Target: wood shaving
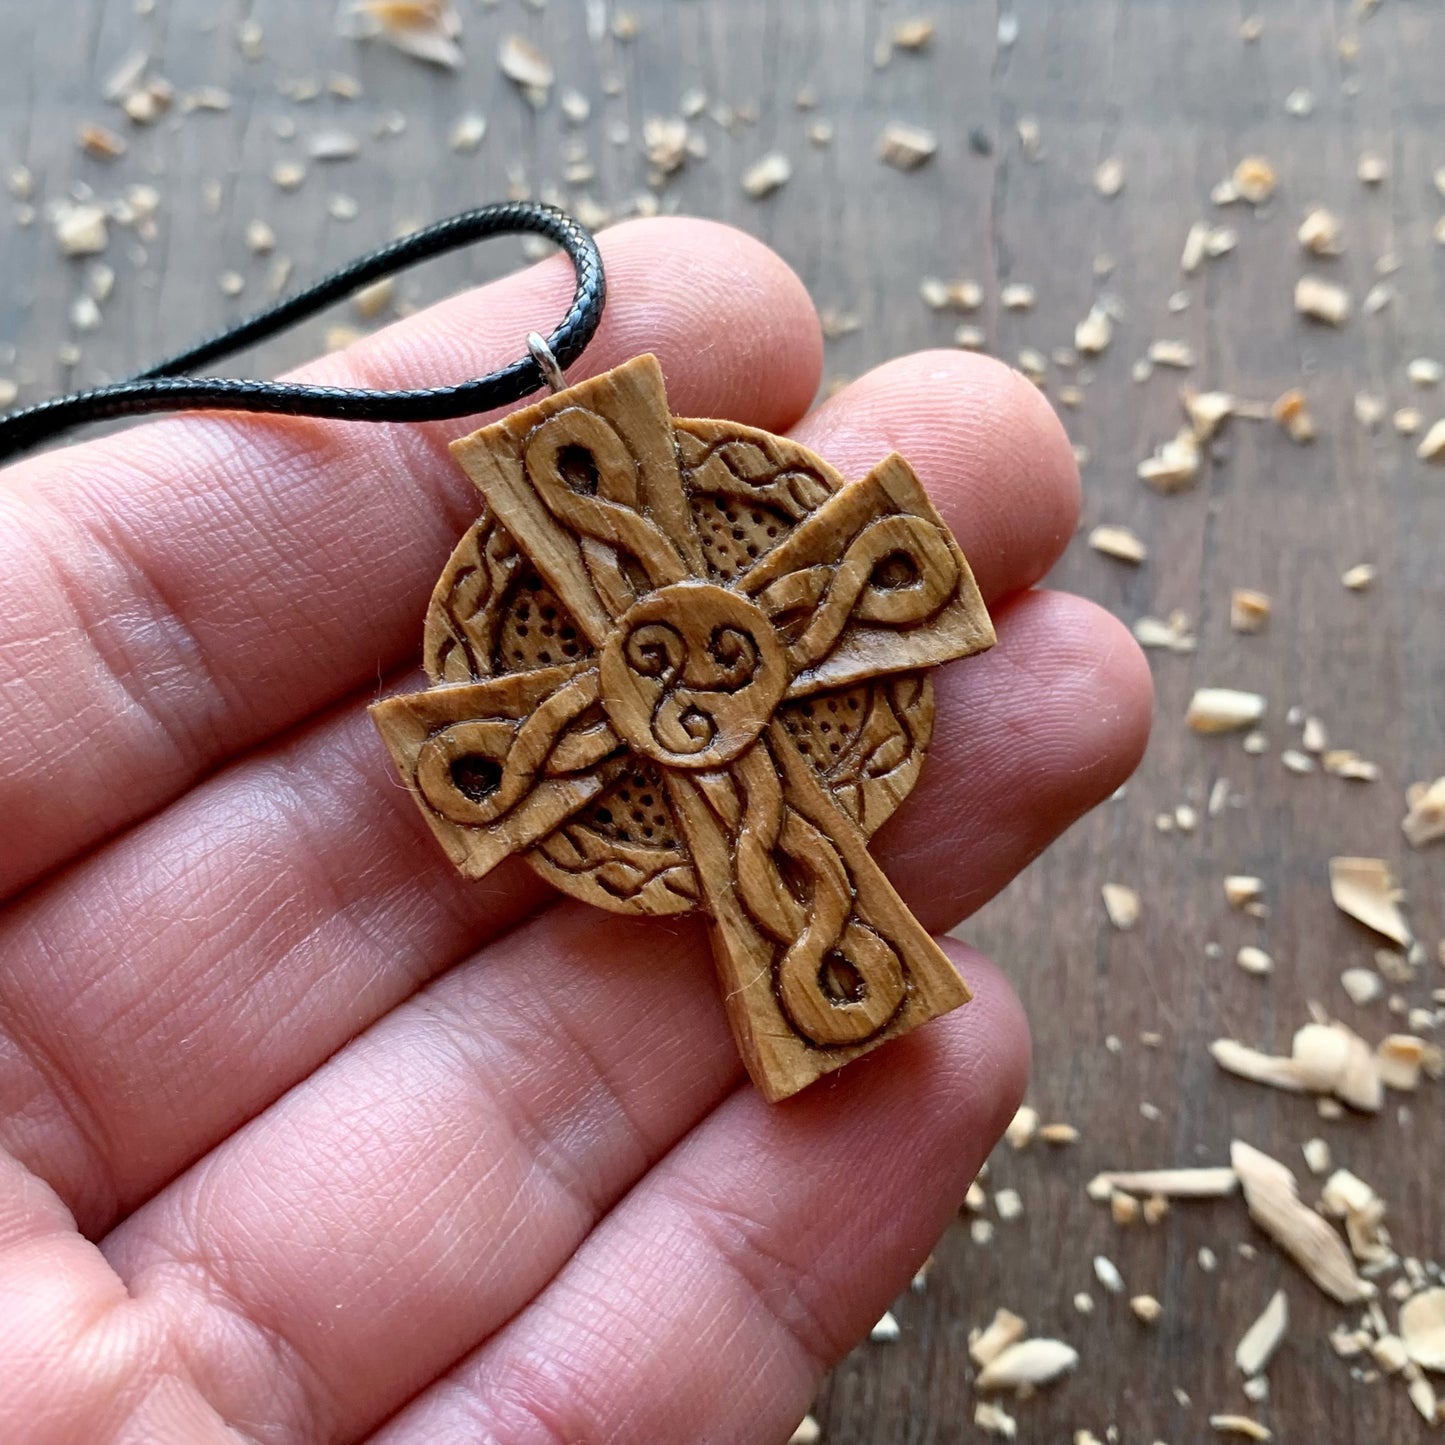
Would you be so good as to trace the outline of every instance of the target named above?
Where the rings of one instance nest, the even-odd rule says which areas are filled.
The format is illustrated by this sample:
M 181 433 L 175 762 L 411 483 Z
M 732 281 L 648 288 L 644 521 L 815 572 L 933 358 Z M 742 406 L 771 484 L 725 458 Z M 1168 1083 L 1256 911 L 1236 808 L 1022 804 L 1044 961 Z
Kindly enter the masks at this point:
M 1373 186 L 1381 184 L 1388 177 L 1388 166 L 1384 159 L 1376 154 L 1367 152 L 1360 156 L 1357 165 L 1357 177 L 1362 183 Z
M 1005 1139 L 1014 1150 L 1022 1150 L 1031 1143 L 1037 1132 L 1039 1124 L 1039 1115 L 1031 1106 L 1024 1104 L 1019 1107 L 1005 1131 Z
M 1169 495 L 1191 489 L 1198 479 L 1201 461 L 1199 440 L 1192 428 L 1184 428 L 1172 440 L 1162 443 L 1153 455 L 1138 463 L 1137 476 L 1155 490 Z
M 1128 931 L 1134 928 L 1140 917 L 1141 905 L 1138 893 L 1128 886 L 1115 883 L 1105 883 L 1101 890 L 1106 913 L 1114 928 L 1121 931 Z
M 1313 255 L 1327 257 L 1341 254 L 1340 235 L 1340 221 L 1335 214 L 1323 207 L 1315 207 L 1307 213 L 1298 230 L 1298 239 L 1302 248 Z
M 1264 976 L 1273 972 L 1273 960 L 1266 951 L 1256 946 L 1247 945 L 1240 948 L 1236 956 L 1237 965 L 1244 971 L 1255 976 Z
M 1278 398 L 1271 408 L 1271 416 L 1293 441 L 1300 444 L 1311 442 L 1317 436 L 1305 393 L 1296 388 L 1286 392 Z
M 1361 591 L 1368 589 L 1376 579 L 1377 569 L 1370 563 L 1361 563 L 1351 567 L 1343 574 L 1341 579 L 1342 583 L 1348 590 Z
M 991 1322 L 983 1331 L 970 1331 L 969 1354 L 979 1367 L 986 1367 L 1007 1349 L 1024 1339 L 1027 1334 L 1027 1325 L 1024 1319 L 1005 1308 L 1000 1307 Z
M 104 251 L 108 242 L 107 213 L 101 206 L 90 204 L 66 204 L 57 211 L 54 224 L 55 235 L 63 253 L 70 257 L 93 255 Z
M 306 147 L 308 156 L 312 159 L 323 162 L 333 162 L 353 158 L 360 153 L 360 142 L 354 134 L 343 130 L 326 130 L 314 134 L 308 139 Z
M 1331 895 L 1337 907 L 1352 918 L 1404 947 L 1408 947 L 1413 938 L 1410 928 L 1399 908 L 1388 867 L 1382 859 L 1355 857 L 1333 857 L 1328 861 Z
M 996 1191 L 994 1198 L 995 1206 L 999 1219 L 1004 1222 L 1010 1222 L 1020 1217 L 1023 1212 L 1022 1200 L 1017 1190 L 1010 1188 L 1004 1188 Z
M 901 1336 L 901 1329 L 894 1315 L 890 1312 L 885 1312 L 870 1331 L 870 1340 L 877 1342 L 896 1342 Z
M 1441 418 L 1432 425 L 1416 449 L 1416 455 L 1422 460 L 1445 464 L 1445 418 Z
M 1045 1143 L 1057 1147 L 1072 1145 L 1080 1139 L 1080 1132 L 1076 1127 L 1066 1123 L 1057 1122 L 1044 1125 L 1038 1131 L 1039 1136 Z
M 1001 1406 L 985 1401 L 978 1401 L 974 1411 L 974 1424 L 985 1433 L 1012 1440 L 1017 1436 L 1017 1423 L 1014 1417 L 1008 1414 Z
M 1314 760 L 1306 754 L 1294 749 L 1285 749 L 1281 755 L 1281 762 L 1290 771 L 1297 774 L 1307 774 L 1313 772 L 1316 766 Z
M 1399 1317 L 1399 1334 L 1408 1357 L 1420 1368 L 1445 1374 L 1445 1287 L 1435 1286 L 1414 1295 L 1401 1306 Z
M 1124 1280 L 1116 1265 L 1104 1255 L 1098 1255 L 1093 1258 L 1093 1268 L 1095 1276 L 1101 1285 L 1112 1294 L 1122 1294 L 1125 1289 Z
M 895 47 L 902 50 L 916 52 L 927 49 L 933 41 L 936 30 L 935 22 L 927 18 L 913 18 L 899 22 L 893 31 L 892 42 Z
M 1361 425 L 1372 431 L 1376 429 L 1385 416 L 1386 406 L 1382 399 L 1371 394 L 1362 392 L 1356 394 L 1353 400 L 1353 408 L 1356 419 Z
M 1117 196 L 1124 186 L 1124 164 L 1118 158 L 1110 157 L 1100 163 L 1094 172 L 1094 185 L 1098 194 L 1107 199 Z
M 969 312 L 977 310 L 983 303 L 984 295 L 982 286 L 976 281 L 965 279 L 948 282 L 935 277 L 927 277 L 920 284 L 920 293 L 926 305 L 932 310 L 955 310 Z
M 1323 1175 L 1329 1170 L 1331 1162 L 1331 1150 L 1326 1140 L 1314 1136 L 1303 1144 L 1302 1151 L 1307 1166 L 1314 1175 Z
M 1112 338 L 1112 321 L 1107 311 L 1099 305 L 1094 305 L 1085 318 L 1076 325 L 1074 333 L 1074 345 L 1079 352 L 1088 355 L 1100 355 L 1108 346 Z
M 1406 790 L 1407 811 L 1402 823 L 1402 830 L 1412 846 L 1420 848 L 1445 838 L 1445 774 L 1429 783 L 1417 781 Z
M 1340 1303 L 1352 1304 L 1370 1296 L 1373 1290 L 1358 1274 L 1346 1246 L 1326 1221 L 1299 1200 L 1294 1176 L 1286 1166 L 1238 1139 L 1231 1144 L 1231 1161 L 1242 1186 L 1251 1217 L 1296 1261 L 1317 1286 Z
M 1116 1224 L 1126 1227 L 1135 1223 L 1139 1218 L 1141 1211 L 1138 1200 L 1132 1195 L 1116 1190 L 1111 1193 L 1109 1198 L 1111 1217 Z
M 780 189 L 792 176 L 792 163 L 784 153 L 776 151 L 763 156 L 746 170 L 742 177 L 742 186 L 745 193 L 753 199 L 760 199 Z
M 1292 1092 L 1306 1092 L 1306 1086 L 1299 1067 L 1293 1059 L 1267 1054 L 1231 1039 L 1226 1038 L 1213 1041 L 1209 1046 L 1210 1053 L 1220 1067 L 1240 1078 Z
M 1351 300 L 1348 291 L 1338 284 L 1313 276 L 1303 276 L 1297 281 L 1294 294 L 1295 311 L 1304 316 L 1337 327 L 1343 326 L 1348 320 L 1351 312 Z
M 1407 378 L 1412 384 L 1423 389 L 1437 386 L 1445 377 L 1445 365 L 1432 358 L 1420 357 L 1409 361 L 1406 370 Z
M 1249 1328 L 1236 1346 L 1234 1357 L 1237 1367 L 1248 1377 L 1260 1376 L 1267 1367 L 1283 1337 L 1288 1325 L 1288 1299 L 1281 1289 L 1273 1295 L 1264 1310 Z
M 487 132 L 487 120 L 483 115 L 474 112 L 460 116 L 453 124 L 449 133 L 449 146 L 455 153 L 471 153 L 479 148 Z
M 1222 422 L 1234 412 L 1236 405 L 1235 398 L 1229 393 L 1218 391 L 1200 393 L 1187 388 L 1181 392 L 1181 399 L 1190 421 L 1195 438 L 1199 442 L 1207 441 L 1214 436 Z
M 1186 715 L 1186 721 L 1189 727 L 1198 733 L 1211 734 L 1253 726 L 1263 718 L 1267 706 L 1266 699 L 1260 694 L 1225 688 L 1199 688 L 1192 696 Z
M 1189 619 L 1184 613 L 1176 611 L 1166 620 L 1146 616 L 1138 619 L 1133 625 L 1132 632 L 1142 647 L 1166 650 L 1178 653 L 1190 653 L 1196 650 L 1197 640 L 1190 629 Z
M 1261 897 L 1263 890 L 1262 880 L 1257 877 L 1245 875 L 1229 875 L 1224 880 L 1224 891 L 1226 899 L 1232 907 L 1241 908 Z
M 822 1439 L 822 1428 L 812 1414 L 805 1416 L 789 1437 L 788 1445 L 819 1445 Z
M 1004 309 L 1012 311 L 1027 311 L 1032 309 L 1036 299 L 1034 287 L 1026 283 L 1014 282 L 1004 286 L 1000 293 L 1000 301 Z
M 662 176 L 672 175 L 684 165 L 689 155 L 689 131 L 686 121 L 679 117 L 652 116 L 644 120 L 642 130 L 643 151 L 648 161 Z
M 1268 594 L 1250 589 L 1234 589 L 1231 594 L 1230 609 L 1230 626 L 1236 633 L 1253 634 L 1262 630 L 1268 621 L 1272 610 L 1272 601 Z
M 1369 969 L 1357 967 L 1345 970 L 1340 977 L 1341 984 L 1353 1003 L 1359 1006 L 1368 1005 L 1383 996 L 1385 986 L 1379 976 Z
M 1098 525 L 1089 533 L 1088 544 L 1093 550 L 1115 559 L 1135 564 L 1141 563 L 1148 557 L 1147 548 L 1142 540 L 1128 527 L 1113 525 Z
M 1151 1295 L 1141 1294 L 1132 1297 L 1129 1302 L 1132 1313 L 1142 1322 L 1149 1325 L 1156 1323 L 1162 1313 L 1162 1307 L 1159 1301 Z
M 1241 160 L 1235 168 L 1232 178 L 1234 188 L 1239 197 L 1254 205 L 1261 205 L 1268 201 L 1275 191 L 1278 179 L 1275 169 L 1266 158 L 1251 155 Z
M 937 152 L 938 142 L 935 133 L 922 127 L 891 121 L 883 128 L 878 145 L 878 155 L 883 162 L 903 171 L 915 170 L 927 162 Z
M 1267 1442 L 1273 1438 L 1268 1428 L 1249 1417 L 1236 1414 L 1214 1414 L 1209 1417 L 1209 1426 L 1218 1433 L 1238 1436 L 1256 1441 Z
M 460 45 L 461 23 L 453 5 L 447 0 L 361 0 L 356 9 L 375 23 L 377 33 L 396 50 L 411 57 L 441 68 L 455 70 L 462 66 L 464 58 Z
M 1182 341 L 1163 339 L 1157 339 L 1150 344 L 1147 354 L 1148 360 L 1155 365 L 1168 366 L 1177 369 L 1190 369 L 1196 365 L 1196 356 L 1192 347 Z
M 1059 1340 L 1032 1337 L 1008 1346 L 981 1368 L 974 1385 L 980 1391 L 1007 1389 L 1024 1390 L 1052 1382 L 1077 1367 L 1079 1356 L 1072 1347 Z
M 77 140 L 80 148 L 93 158 L 108 161 L 117 159 L 126 153 L 127 145 L 124 138 L 103 126 L 93 123 L 85 123 L 79 128 Z
M 525 37 L 510 32 L 500 42 L 497 53 L 497 63 L 504 76 L 526 91 L 540 92 L 545 96 L 555 82 L 555 72 L 551 61 L 539 47 Z
M 299 188 L 305 178 L 306 167 L 298 161 L 281 161 L 274 166 L 271 173 L 271 179 L 278 188 L 285 191 L 293 191 Z
M 1377 1047 L 1375 1057 L 1380 1078 L 1386 1088 L 1404 1092 L 1412 1092 L 1418 1088 L 1428 1048 L 1423 1039 L 1409 1034 L 1393 1034 L 1386 1037 Z
M 1424 426 L 1424 416 L 1418 409 L 1411 407 L 1397 409 L 1392 415 L 1392 425 L 1399 434 L 1408 436 L 1417 434 Z

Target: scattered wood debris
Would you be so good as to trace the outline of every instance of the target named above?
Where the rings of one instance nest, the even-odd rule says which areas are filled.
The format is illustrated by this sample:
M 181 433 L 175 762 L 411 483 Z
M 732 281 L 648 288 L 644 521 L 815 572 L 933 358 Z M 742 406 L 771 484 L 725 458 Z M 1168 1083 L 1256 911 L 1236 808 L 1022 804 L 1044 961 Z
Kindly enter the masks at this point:
M 1315 207 L 1308 212 L 1301 223 L 1297 234 L 1301 247 L 1313 255 L 1325 257 L 1339 256 L 1342 249 L 1340 242 L 1341 225 L 1338 216 L 1323 207 Z
M 819 1445 L 822 1440 L 822 1431 L 821 1427 L 815 1418 L 810 1414 L 805 1416 L 789 1437 L 788 1445 Z
M 742 178 L 742 186 L 745 193 L 753 199 L 760 199 L 773 193 L 785 185 L 792 175 L 792 163 L 786 155 L 778 150 L 762 157 L 745 171 Z
M 1000 302 L 1005 310 L 1020 312 L 1032 310 L 1036 297 L 1034 286 L 1025 283 L 1013 282 L 1005 285 L 1000 291 Z
M 919 52 L 925 50 L 931 45 L 936 33 L 936 23 L 931 19 L 920 16 L 899 22 L 893 31 L 892 43 L 895 48 L 906 51 Z
M 1026 1338 L 1005 1347 L 982 1367 L 975 1381 L 975 1387 L 981 1391 L 1009 1389 L 1021 1391 L 1049 1383 L 1077 1367 L 1079 1356 L 1073 1348 L 1062 1341 L 1044 1338 Z
M 1260 899 L 1263 891 L 1263 883 L 1260 878 L 1247 875 L 1228 875 L 1224 880 L 1224 892 L 1227 900 L 1231 906 L 1242 909 Z
M 1133 625 L 1132 630 L 1137 641 L 1145 648 L 1165 650 L 1180 653 L 1191 653 L 1196 650 L 1197 640 L 1190 628 L 1189 618 L 1181 611 L 1174 611 L 1169 618 L 1163 620 L 1147 616 L 1139 618 Z
M 1407 812 L 1401 824 L 1408 842 L 1416 848 L 1422 848 L 1431 843 L 1445 839 L 1445 774 L 1430 783 L 1418 782 L 1411 785 L 1406 792 Z
M 555 80 L 555 72 L 551 61 L 538 46 L 523 36 L 511 32 L 502 38 L 497 53 L 497 63 L 504 76 L 518 86 L 533 104 L 545 105 Z
M 1000 1307 L 988 1327 L 981 1331 L 971 1330 L 969 1337 L 969 1352 L 975 1363 L 981 1367 L 986 1367 L 1006 1350 L 1025 1338 L 1027 1334 L 1027 1325 L 1024 1319 L 1005 1308 Z
M 933 310 L 955 310 L 965 312 L 975 311 L 982 306 L 984 298 L 983 288 L 977 281 L 966 279 L 947 281 L 934 277 L 926 277 L 920 284 L 920 293 L 926 305 Z
M 1104 307 L 1096 304 L 1090 310 L 1086 317 L 1075 326 L 1074 343 L 1077 351 L 1086 355 L 1098 355 L 1108 347 L 1112 338 L 1112 319 Z
M 1366 152 L 1360 156 L 1357 165 L 1357 177 L 1364 184 L 1372 186 L 1382 184 L 1388 175 L 1388 165 L 1382 157 L 1374 153 Z
M 124 155 L 128 147 L 124 138 L 104 126 L 89 122 L 81 125 L 77 137 L 80 148 L 87 154 L 96 159 L 107 161 L 115 160 Z
M 104 251 L 108 243 L 107 212 L 102 206 L 88 203 L 68 203 L 58 208 L 54 224 L 56 237 L 62 251 L 67 257 L 78 257 L 97 254 Z
M 1337 1021 L 1326 1024 L 1309 1023 L 1295 1033 L 1290 1057 L 1272 1056 L 1228 1038 L 1215 1040 L 1209 1050 L 1220 1067 L 1236 1076 L 1291 1092 L 1329 1093 L 1362 1112 L 1378 1112 L 1384 1102 L 1378 1068 L 1368 1044 L 1345 1025 Z
M 1253 726 L 1263 718 L 1267 706 L 1266 699 L 1260 694 L 1225 688 L 1200 688 L 1193 693 L 1186 715 L 1186 723 L 1196 732 L 1207 734 L 1229 731 Z
M 1273 972 L 1273 959 L 1264 949 L 1251 945 L 1246 945 L 1239 949 L 1236 956 L 1237 965 L 1244 971 L 1255 976 L 1265 976 Z
M 1017 1437 L 1017 1421 L 1001 1407 L 989 1401 L 978 1401 L 975 1406 L 974 1415 L 974 1424 L 981 1430 L 988 1434 L 1011 1440 Z
M 922 127 L 891 121 L 882 131 L 878 147 L 879 158 L 887 164 L 904 171 L 915 170 L 931 159 L 938 149 L 938 140 L 933 132 Z
M 1237 196 L 1253 205 L 1262 205 L 1270 199 L 1278 183 L 1278 177 L 1272 164 L 1265 157 L 1251 156 L 1243 159 L 1237 164 L 1232 177 L 1234 191 Z
M 1296 284 L 1294 296 L 1295 309 L 1301 315 L 1337 327 L 1343 326 L 1348 320 L 1351 312 L 1350 294 L 1342 285 L 1309 275 L 1300 278 Z
M 1314 440 L 1316 433 L 1314 422 L 1304 392 L 1296 387 L 1282 394 L 1271 407 L 1271 416 L 1295 443 L 1305 444 Z
M 1250 1417 L 1237 1414 L 1222 1413 L 1209 1416 L 1209 1426 L 1218 1433 L 1237 1436 L 1259 1442 L 1268 1442 L 1273 1438 L 1269 1429 Z
M 1260 632 L 1269 620 L 1272 608 L 1272 601 L 1268 594 L 1256 590 L 1239 588 L 1232 591 L 1230 606 L 1230 626 L 1236 633 L 1251 634 Z
M 1445 417 L 1434 423 L 1418 445 L 1416 454 L 1422 460 L 1445 464 Z
M 1288 1301 L 1283 1289 L 1273 1295 L 1263 1311 L 1246 1332 L 1236 1347 L 1234 1356 L 1237 1367 L 1248 1377 L 1259 1376 L 1264 1372 L 1283 1338 L 1288 1324 Z
M 1167 494 L 1182 492 L 1191 489 L 1198 479 L 1201 462 L 1199 438 L 1193 428 L 1183 428 L 1172 440 L 1162 443 L 1153 455 L 1138 464 L 1137 473 L 1140 479 L 1155 490 Z
M 1115 157 L 1110 157 L 1100 163 L 1094 172 L 1094 186 L 1099 195 L 1107 199 L 1117 196 L 1123 188 L 1125 176 L 1122 161 Z
M 356 9 L 373 23 L 372 31 L 401 53 L 445 69 L 455 70 L 462 66 L 465 58 L 459 44 L 462 32 L 460 19 L 450 0 L 361 0 Z
M 1374 1289 L 1359 1276 L 1345 1244 L 1325 1220 L 1299 1200 L 1295 1178 L 1285 1165 L 1238 1139 L 1231 1144 L 1231 1162 L 1239 1178 L 1251 1217 L 1289 1254 L 1324 1292 L 1345 1305 L 1370 1297 Z
M 1132 1296 L 1129 1302 L 1131 1312 L 1143 1323 L 1147 1325 L 1154 1325 L 1162 1314 L 1162 1307 L 1158 1299 L 1151 1295 L 1145 1294 Z
M 873 1327 L 870 1333 L 870 1340 L 877 1342 L 896 1342 L 901 1336 L 901 1329 L 895 1317 L 890 1311 L 886 1311 Z
M 1361 563 L 1351 567 L 1342 576 L 1341 580 L 1346 589 L 1353 591 L 1362 591 L 1368 589 L 1376 579 L 1377 569 L 1370 563 Z
M 1089 546 L 1100 553 L 1118 560 L 1136 564 L 1142 563 L 1148 556 L 1146 545 L 1131 529 L 1118 525 L 1099 525 L 1091 530 L 1088 539 Z
M 1398 905 L 1397 893 L 1387 865 L 1382 859 L 1354 857 L 1333 857 L 1328 861 L 1331 895 L 1337 907 L 1349 916 L 1404 947 L 1413 942 L 1413 935 Z
M 1114 883 L 1105 883 L 1101 890 L 1107 917 L 1116 930 L 1128 931 L 1134 928 L 1140 918 L 1141 904 L 1138 892 L 1125 885 Z
M 1445 1287 L 1435 1286 L 1413 1295 L 1402 1304 L 1399 1314 L 1399 1333 L 1406 1353 L 1411 1361 L 1422 1369 L 1445 1374 Z

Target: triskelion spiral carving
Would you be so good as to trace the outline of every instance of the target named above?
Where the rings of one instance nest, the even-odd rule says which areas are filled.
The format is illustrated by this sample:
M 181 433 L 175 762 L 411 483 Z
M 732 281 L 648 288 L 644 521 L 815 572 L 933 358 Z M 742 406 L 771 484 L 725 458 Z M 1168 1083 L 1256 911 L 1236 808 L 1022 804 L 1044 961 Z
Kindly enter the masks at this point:
M 432 829 L 463 872 L 478 877 L 515 851 L 564 890 L 617 911 L 657 914 L 701 910 L 710 918 L 729 1011 L 749 1070 L 768 1098 L 781 1098 L 868 1048 L 966 1000 L 967 990 L 866 853 L 866 840 L 915 784 L 933 722 L 929 667 L 991 646 L 993 632 L 967 563 L 904 461 L 894 455 L 851 484 L 795 443 L 725 422 L 670 419 L 658 364 L 644 356 L 456 443 L 453 450 L 488 502 L 439 579 L 427 619 L 423 657 L 434 688 L 376 704 L 374 717 Z

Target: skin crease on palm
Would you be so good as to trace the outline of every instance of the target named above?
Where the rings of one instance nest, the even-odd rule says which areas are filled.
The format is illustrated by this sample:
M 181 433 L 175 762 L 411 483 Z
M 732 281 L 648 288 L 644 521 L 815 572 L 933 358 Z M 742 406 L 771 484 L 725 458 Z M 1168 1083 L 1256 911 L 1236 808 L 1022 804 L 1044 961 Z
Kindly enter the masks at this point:
M 771 1108 L 747 1086 L 725 1022 L 700 921 L 620 918 L 557 899 L 516 859 L 476 884 L 456 875 L 395 780 L 363 708 L 381 690 L 411 689 L 425 598 L 478 500 L 444 449 L 470 422 L 408 427 L 191 415 L 22 461 L 0 475 L 0 1259 L 0 1439 L 18 1445 L 342 1441 L 761 1445 L 787 1439 L 826 1370 L 870 1326 L 929 1252 L 1022 1094 L 1029 1062 L 1025 1020 L 1001 972 L 957 941 L 944 944 L 977 995 L 970 1005 Z M 791 432 L 853 478 L 895 448 L 910 460 L 973 564 L 1000 633 L 995 651 L 939 670 L 936 738 L 917 791 L 877 837 L 873 852 L 927 928 L 950 930 L 1131 772 L 1144 747 L 1152 699 L 1147 668 L 1124 629 L 1084 600 L 1035 588 L 1076 530 L 1079 480 L 1065 435 L 1038 391 L 999 363 L 957 352 L 926 352 L 883 365 L 810 413 L 822 369 L 818 323 L 800 281 L 760 243 L 713 223 L 661 219 L 616 227 L 602 237 L 611 295 L 603 327 L 572 379 L 651 349 L 661 357 L 673 410 Z M 433 384 L 490 371 L 565 307 L 571 276 L 561 259 L 416 315 L 308 370 L 317 380 L 381 386 Z

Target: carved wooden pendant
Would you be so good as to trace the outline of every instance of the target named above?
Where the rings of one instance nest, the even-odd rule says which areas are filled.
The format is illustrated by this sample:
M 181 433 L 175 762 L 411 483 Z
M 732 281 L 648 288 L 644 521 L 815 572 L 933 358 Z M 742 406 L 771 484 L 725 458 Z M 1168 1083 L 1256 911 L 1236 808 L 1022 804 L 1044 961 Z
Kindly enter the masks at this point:
M 463 874 L 478 878 L 515 852 L 566 893 L 618 912 L 707 914 L 731 1023 L 750 1074 L 768 1100 L 782 1099 L 869 1049 L 967 1001 L 968 989 L 868 854 L 867 840 L 915 785 L 934 721 L 929 668 L 991 647 L 995 633 L 967 562 L 907 464 L 895 454 L 853 483 L 794 442 L 726 421 L 671 418 L 657 361 L 645 355 L 455 442 L 452 450 L 487 502 L 440 577 L 427 616 L 423 654 L 432 689 L 375 703 L 371 714 L 432 830 Z

